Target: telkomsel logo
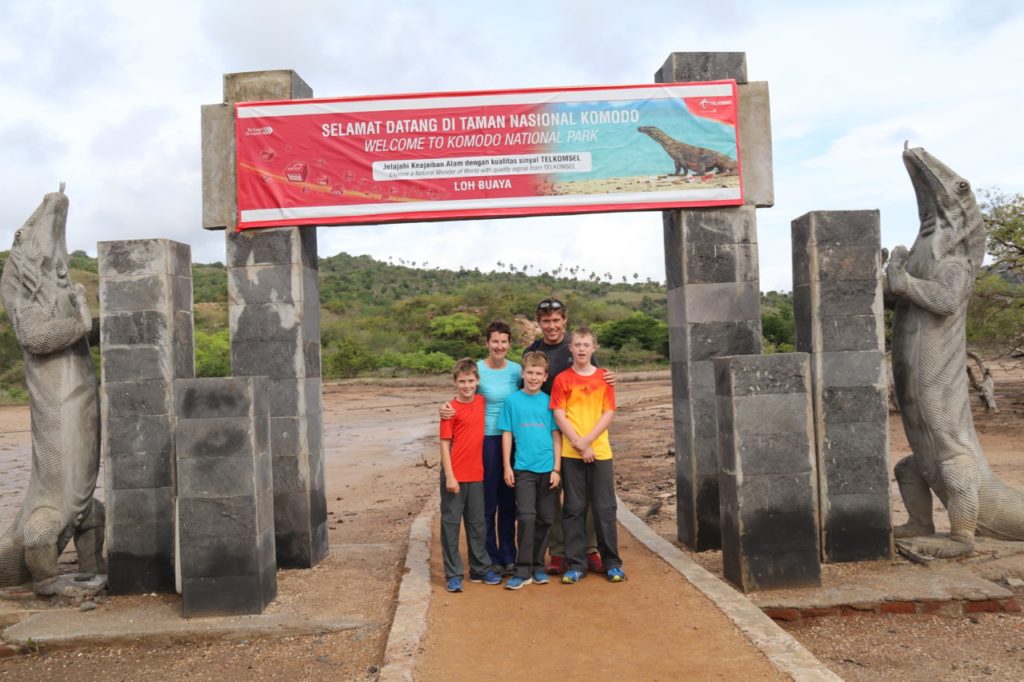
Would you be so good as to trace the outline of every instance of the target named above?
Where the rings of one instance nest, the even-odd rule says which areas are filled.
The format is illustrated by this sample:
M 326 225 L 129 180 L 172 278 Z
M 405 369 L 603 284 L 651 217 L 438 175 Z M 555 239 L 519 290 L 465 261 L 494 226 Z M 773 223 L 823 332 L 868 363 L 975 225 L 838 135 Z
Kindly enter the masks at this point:
M 700 100 L 699 106 L 703 110 L 715 110 L 719 107 L 728 107 L 732 106 L 733 102 L 731 99 L 705 99 Z
M 270 126 L 266 126 L 264 127 L 250 127 L 245 130 L 245 135 L 252 136 L 269 135 L 273 133 L 273 128 Z

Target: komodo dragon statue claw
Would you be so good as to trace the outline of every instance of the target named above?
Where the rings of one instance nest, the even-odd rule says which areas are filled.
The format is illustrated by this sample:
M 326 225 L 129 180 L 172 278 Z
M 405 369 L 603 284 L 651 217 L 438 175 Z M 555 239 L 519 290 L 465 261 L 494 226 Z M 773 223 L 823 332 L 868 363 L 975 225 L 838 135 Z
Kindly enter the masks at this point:
M 98 386 L 87 339 L 92 323 L 83 285 L 70 281 L 65 235 L 69 202 L 62 183 L 59 192 L 46 194 L 38 208 L 17 232 L 0 280 L 0 294 L 17 339 L 23 350 L 26 379 L 29 388 L 32 438 L 32 467 L 28 490 L 15 521 L 0 538 L 0 586 L 20 585 L 30 581 L 38 594 L 52 594 L 58 578 L 58 556 L 74 537 L 81 572 L 104 572 L 102 554 L 105 509 L 94 496 L 99 464 Z
M 976 535 L 1006 540 L 1024 540 L 1024 492 L 1005 485 L 992 472 L 979 445 L 970 408 L 968 380 L 964 370 L 966 313 L 975 278 L 984 256 L 986 235 L 983 220 L 969 183 L 922 148 L 904 149 L 903 158 L 916 194 L 920 220 L 920 231 L 909 253 L 903 245 L 893 249 L 886 264 L 884 286 L 887 302 L 894 303 L 892 350 L 894 382 L 904 428 L 913 453 L 896 464 L 895 476 L 909 516 L 908 523 L 894 529 L 895 538 L 920 538 L 911 545 L 916 552 L 949 558 L 972 552 Z M 948 512 L 951 529 L 949 538 L 921 538 L 934 534 L 931 492 L 935 493 Z

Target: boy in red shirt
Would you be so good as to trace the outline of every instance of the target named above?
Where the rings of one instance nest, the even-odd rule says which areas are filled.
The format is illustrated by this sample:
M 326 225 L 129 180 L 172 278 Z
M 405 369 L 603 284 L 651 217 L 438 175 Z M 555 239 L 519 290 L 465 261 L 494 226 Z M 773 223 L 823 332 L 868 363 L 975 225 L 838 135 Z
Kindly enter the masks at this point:
M 564 491 L 563 522 L 566 556 L 570 568 L 561 579 L 564 584 L 574 584 L 586 575 L 585 536 L 584 512 L 589 503 L 594 517 L 598 548 L 609 582 L 620 582 L 625 579 L 617 547 L 616 505 L 612 456 L 607 430 L 614 416 L 615 406 L 614 388 L 604 380 L 604 370 L 593 365 L 591 359 L 597 345 L 595 334 L 589 329 L 581 327 L 573 331 L 570 343 L 573 365 L 556 376 L 552 389 L 550 404 L 557 424 L 562 434 L 562 478 Z
M 469 581 L 497 585 L 501 583 L 501 578 L 493 569 L 486 547 L 483 484 L 484 398 L 476 393 L 479 382 L 479 373 L 475 362 L 465 357 L 456 363 L 453 369 L 453 377 L 457 393 L 451 404 L 455 411 L 454 415 L 440 422 L 441 472 L 441 541 L 447 592 L 462 592 L 463 565 L 459 550 L 460 524 L 465 524 L 470 567 Z

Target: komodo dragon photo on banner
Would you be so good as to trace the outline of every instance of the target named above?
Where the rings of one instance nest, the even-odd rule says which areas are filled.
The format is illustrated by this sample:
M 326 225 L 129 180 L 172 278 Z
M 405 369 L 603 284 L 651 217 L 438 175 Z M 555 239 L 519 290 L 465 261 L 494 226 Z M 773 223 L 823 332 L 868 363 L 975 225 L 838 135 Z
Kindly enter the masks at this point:
M 909 515 L 908 523 L 894 529 L 896 538 L 919 538 L 910 544 L 914 551 L 940 557 L 960 556 L 973 550 L 975 534 L 1005 540 L 1024 540 L 1024 492 L 1005 485 L 992 473 L 977 439 L 970 407 L 968 380 L 964 370 L 966 313 L 976 275 L 985 254 L 986 228 L 969 183 L 925 150 L 917 147 L 903 151 L 903 159 L 915 190 L 921 225 L 912 250 L 896 246 L 886 264 L 884 286 L 887 302 L 893 304 L 892 354 L 895 391 L 912 454 L 894 467 L 899 489 Z M 950 538 L 920 538 L 934 534 L 931 491 L 937 495 L 948 512 L 951 528 Z
M 704 176 L 714 172 L 721 175 L 735 175 L 738 170 L 737 161 L 722 153 L 709 149 L 688 144 L 677 140 L 671 137 L 655 126 L 641 126 L 636 129 L 641 133 L 647 135 L 663 147 L 674 163 L 676 176 L 682 172 L 683 178 L 692 174 Z
M 104 506 L 93 498 L 99 466 L 98 386 L 87 338 L 93 325 L 83 286 L 70 281 L 65 234 L 69 202 L 62 183 L 59 192 L 46 194 L 41 204 L 16 233 L 0 282 L 0 293 L 17 339 L 23 350 L 26 380 L 29 389 L 32 438 L 32 467 L 28 490 L 16 519 L 0 539 L 0 586 L 19 585 L 31 580 L 36 593 L 52 595 L 58 575 L 58 556 L 74 536 L 81 572 L 101 572 L 104 525 Z

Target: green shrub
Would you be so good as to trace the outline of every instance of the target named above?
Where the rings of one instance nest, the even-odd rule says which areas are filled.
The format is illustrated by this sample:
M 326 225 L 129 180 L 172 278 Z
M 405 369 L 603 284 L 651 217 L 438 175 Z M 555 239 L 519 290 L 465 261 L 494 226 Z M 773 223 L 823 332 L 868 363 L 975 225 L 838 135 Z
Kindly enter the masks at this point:
M 231 361 L 229 331 L 225 329 L 215 333 L 209 334 L 197 329 L 194 333 L 195 353 L 195 375 L 200 378 L 219 377 L 226 377 L 231 375 Z
M 612 349 L 620 349 L 632 343 L 647 351 L 653 351 L 664 358 L 668 358 L 668 328 L 667 324 L 650 316 L 643 312 L 637 311 L 624 318 L 604 323 L 598 326 L 596 330 L 601 346 Z
M 667 358 L 657 351 L 646 349 L 636 340 L 630 339 L 618 349 L 610 351 L 607 358 L 601 358 L 602 363 L 618 369 L 636 369 L 653 365 L 663 364 L 667 362 Z
M 375 368 L 378 360 L 362 345 L 352 339 L 343 339 L 323 355 L 323 370 L 324 378 L 328 379 L 347 378 L 356 376 L 362 371 Z
M 390 367 L 395 370 L 404 370 L 420 374 L 438 374 L 450 371 L 455 361 L 451 356 L 437 352 L 416 351 L 409 353 L 386 352 L 381 355 L 378 361 L 378 366 L 382 368 Z

